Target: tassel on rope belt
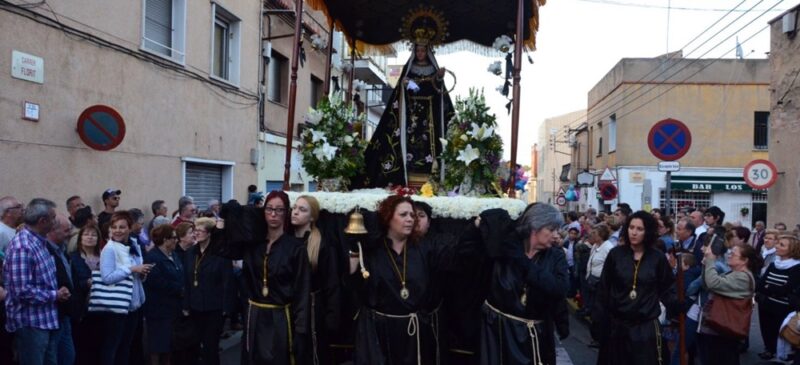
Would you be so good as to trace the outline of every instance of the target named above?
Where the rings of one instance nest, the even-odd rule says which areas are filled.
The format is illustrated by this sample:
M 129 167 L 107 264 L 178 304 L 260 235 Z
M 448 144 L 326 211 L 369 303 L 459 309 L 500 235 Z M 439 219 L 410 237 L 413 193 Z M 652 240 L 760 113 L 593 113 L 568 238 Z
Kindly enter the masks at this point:
M 539 345 L 539 340 L 536 325 L 544 322 L 540 320 L 531 320 L 505 313 L 494 307 L 486 300 L 483 304 L 496 313 L 504 317 L 514 321 L 520 322 L 526 325 L 531 341 L 533 356 L 533 360 L 534 364 L 543 365 Z
M 290 305 L 278 305 L 263 303 L 261 303 L 248 299 L 249 306 L 248 309 L 248 326 L 249 328 L 250 323 L 249 319 L 252 308 L 255 307 L 259 309 L 272 310 L 283 310 L 287 320 L 287 330 L 290 364 L 295 365 L 295 357 L 293 351 L 293 345 L 292 322 L 290 310 Z M 247 350 L 249 354 L 250 351 L 249 345 L 251 343 L 249 338 L 250 334 L 250 329 L 248 328 L 246 342 L 248 347 Z
M 313 365 L 319 365 L 318 350 L 318 342 L 316 324 L 316 303 L 320 290 L 310 292 L 311 306 L 311 327 L 312 350 Z
M 408 314 L 402 315 L 396 315 L 384 313 L 378 311 L 373 309 L 369 309 L 375 314 L 383 317 L 395 319 L 408 319 L 407 334 L 416 338 L 417 351 L 417 364 L 422 365 L 421 356 L 419 322 L 419 317 L 416 311 Z

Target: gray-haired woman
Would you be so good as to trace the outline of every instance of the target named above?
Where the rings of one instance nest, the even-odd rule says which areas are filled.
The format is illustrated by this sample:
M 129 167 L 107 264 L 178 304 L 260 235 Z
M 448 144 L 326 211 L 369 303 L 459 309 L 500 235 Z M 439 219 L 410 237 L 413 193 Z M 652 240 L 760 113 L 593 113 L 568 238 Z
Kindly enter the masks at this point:
M 492 261 L 491 277 L 487 298 L 483 306 L 483 320 L 481 330 L 481 348 L 480 363 L 484 365 L 507 363 L 555 364 L 554 313 L 559 302 L 564 300 L 569 287 L 568 268 L 565 255 L 562 249 L 551 245 L 551 236 L 563 223 L 561 215 L 555 207 L 546 204 L 536 203 L 529 206 L 517 222 L 512 234 L 503 235 L 504 229 L 497 230 L 489 229 L 485 226 L 501 221 L 482 214 L 481 231 Z M 497 233 L 487 235 L 487 230 Z

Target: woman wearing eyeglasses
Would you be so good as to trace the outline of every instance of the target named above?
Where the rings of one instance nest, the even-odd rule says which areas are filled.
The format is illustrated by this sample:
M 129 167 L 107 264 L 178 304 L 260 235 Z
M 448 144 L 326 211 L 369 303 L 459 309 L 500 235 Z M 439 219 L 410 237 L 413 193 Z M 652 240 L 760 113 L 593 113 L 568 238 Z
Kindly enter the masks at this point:
M 250 365 L 271 364 L 308 364 L 310 357 L 310 307 L 309 298 L 311 279 L 311 271 L 306 246 L 303 241 L 290 234 L 290 206 L 287 194 L 280 191 L 272 191 L 267 195 L 263 209 L 226 204 L 221 215 L 226 221 L 218 221 L 216 230 L 212 235 L 212 248 L 221 255 L 234 260 L 243 259 L 243 272 L 244 290 L 248 298 L 247 321 L 243 342 L 245 358 Z
M 339 266 L 337 261 L 336 248 L 332 245 L 325 241 L 316 223 L 319 219 L 320 209 L 319 201 L 312 196 L 304 195 L 297 198 L 291 212 L 291 222 L 295 237 L 301 239 L 305 243 L 311 267 L 311 329 L 310 336 L 312 349 L 313 365 L 330 364 L 330 353 L 326 352 L 330 339 L 329 335 L 335 333 L 339 324 L 339 317 L 341 301 Z
M 224 315 L 229 312 L 231 307 L 230 296 L 227 292 L 233 271 L 232 260 L 215 254 L 209 249 L 211 235 L 216 223 L 213 218 L 198 218 L 195 222 L 194 235 L 197 243 L 186 252 L 184 260 L 187 280 L 186 284 L 186 297 L 184 303 L 184 316 L 188 311 L 189 321 L 193 324 L 196 336 L 200 339 L 200 348 L 199 355 L 204 365 L 216 365 L 220 363 L 219 352 L 219 343 L 224 323 Z
M 184 293 L 184 275 L 183 266 L 175 252 L 178 241 L 178 237 L 173 227 L 169 225 L 162 225 L 153 229 L 150 233 L 150 238 L 156 249 L 151 249 L 145 256 L 144 262 L 154 265 L 145 284 L 145 292 L 148 299 L 145 303 L 144 314 L 146 321 L 147 340 L 146 351 L 150 356 L 152 365 L 170 364 L 171 341 L 174 320 L 180 315 L 181 303 Z

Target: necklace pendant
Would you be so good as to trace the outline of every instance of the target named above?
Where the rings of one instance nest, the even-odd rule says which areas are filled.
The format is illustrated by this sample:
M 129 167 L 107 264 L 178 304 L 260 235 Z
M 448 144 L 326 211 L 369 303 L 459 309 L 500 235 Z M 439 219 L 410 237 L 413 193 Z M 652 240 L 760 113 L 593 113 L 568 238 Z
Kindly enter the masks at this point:
M 265 286 L 262 286 L 261 293 L 263 297 L 267 297 L 269 292 L 268 288 L 265 284 Z
M 635 300 L 637 297 L 637 293 L 635 289 L 632 289 L 629 294 L 629 297 L 631 300 Z
M 525 293 L 523 293 L 520 298 L 520 303 L 524 306 L 528 305 L 527 304 L 527 294 Z
M 410 294 L 409 290 L 404 286 L 403 286 L 400 291 L 400 295 L 403 300 L 407 300 L 409 298 Z
M 194 280 L 193 285 L 195 286 L 193 287 L 198 287 L 199 285 L 199 284 L 198 280 Z

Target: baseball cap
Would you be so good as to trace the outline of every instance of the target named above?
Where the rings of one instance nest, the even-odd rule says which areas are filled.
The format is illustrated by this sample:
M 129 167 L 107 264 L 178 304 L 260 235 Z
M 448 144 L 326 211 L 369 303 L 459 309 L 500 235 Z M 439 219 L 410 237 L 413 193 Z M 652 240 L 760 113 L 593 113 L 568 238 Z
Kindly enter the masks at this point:
M 105 200 L 109 198 L 110 196 L 115 195 L 119 195 L 121 194 L 121 190 L 114 188 L 109 188 L 104 191 L 102 195 L 102 200 Z

